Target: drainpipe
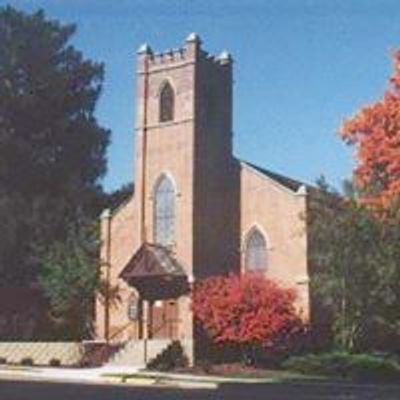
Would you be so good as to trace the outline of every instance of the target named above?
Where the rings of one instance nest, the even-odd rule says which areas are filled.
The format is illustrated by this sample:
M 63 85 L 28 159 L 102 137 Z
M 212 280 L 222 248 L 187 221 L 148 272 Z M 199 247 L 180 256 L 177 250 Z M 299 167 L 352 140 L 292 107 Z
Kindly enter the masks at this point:
M 148 65 L 149 60 L 148 59 L 151 54 L 151 50 L 148 46 L 144 46 L 141 53 L 144 57 L 143 58 L 143 72 L 144 76 L 143 99 L 143 108 L 142 131 L 142 155 L 141 176 L 142 182 L 141 205 L 141 242 L 144 243 L 147 241 L 146 218 L 146 176 L 147 154 L 147 138 L 148 106 L 149 78 Z
M 140 238 L 141 244 L 146 243 L 147 239 L 146 218 L 146 176 L 147 154 L 147 142 L 148 104 L 149 82 L 149 58 L 153 54 L 151 49 L 146 43 L 138 49 L 139 62 L 143 67 L 143 103 L 142 130 L 141 153 L 142 157 L 141 172 L 142 185 L 140 202 L 141 200 L 140 211 L 141 209 L 140 228 Z M 142 298 L 141 301 L 142 305 L 140 318 L 141 330 L 143 334 L 144 356 L 144 361 L 147 365 L 148 353 L 148 327 L 146 326 L 148 317 L 148 305 L 146 300 Z
M 109 342 L 110 313 L 110 297 L 109 299 L 110 284 L 111 255 L 111 213 L 110 209 L 105 209 L 101 215 L 101 223 L 104 227 L 105 236 L 106 236 L 104 243 L 105 246 L 104 263 L 106 269 L 105 276 L 105 287 L 104 310 L 104 337 L 106 342 Z

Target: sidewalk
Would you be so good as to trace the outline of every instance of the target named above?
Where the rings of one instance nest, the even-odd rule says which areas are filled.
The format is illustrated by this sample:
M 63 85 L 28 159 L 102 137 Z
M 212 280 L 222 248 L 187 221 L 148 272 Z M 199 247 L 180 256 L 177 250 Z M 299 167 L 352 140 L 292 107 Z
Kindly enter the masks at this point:
M 32 378 L 51 381 L 55 381 L 92 382 L 99 382 L 106 381 L 103 375 L 135 374 L 139 372 L 140 367 L 130 366 L 118 366 L 112 367 L 108 366 L 92 368 L 66 368 L 58 367 L 54 368 L 48 367 L 31 366 L 27 367 L 21 366 L 10 366 L 2 365 L 0 368 L 0 378 Z
M 143 366 L 107 366 L 91 368 L 68 368 L 58 367 L 20 366 L 0 365 L 0 379 L 16 380 L 31 380 L 49 382 L 69 382 L 93 384 L 123 384 L 139 386 L 147 386 L 151 385 L 160 386 L 167 386 L 187 388 L 208 388 L 213 389 L 217 388 L 219 384 L 226 383 L 269 383 L 276 382 L 276 379 L 262 378 L 249 378 L 229 377 L 162 372 L 143 370 Z
M 155 385 L 194 388 L 217 388 L 217 382 L 209 378 L 179 374 L 163 374 L 155 372 L 141 371 L 141 367 L 129 366 L 106 366 L 94 368 L 65 368 L 59 367 L 55 368 L 34 366 L 30 367 L 0 365 L 0 380 L 30 380 L 48 382 L 64 382 L 94 384 L 120 385 L 121 384 L 139 386 L 144 386 Z
M 146 386 L 159 386 L 163 387 L 217 389 L 220 385 L 227 384 L 278 384 L 285 383 L 295 385 L 303 385 L 324 387 L 361 388 L 369 388 L 383 387 L 400 391 L 400 384 L 387 384 L 383 385 L 365 383 L 361 384 L 342 380 L 312 379 L 287 380 L 272 377 L 268 378 L 227 377 L 218 376 L 146 371 L 138 366 L 106 366 L 94 368 L 65 368 L 59 367 L 55 368 L 34 366 L 30 367 L 0 365 L 0 380 L 20 380 L 49 382 L 80 383 L 96 385 L 111 385 Z

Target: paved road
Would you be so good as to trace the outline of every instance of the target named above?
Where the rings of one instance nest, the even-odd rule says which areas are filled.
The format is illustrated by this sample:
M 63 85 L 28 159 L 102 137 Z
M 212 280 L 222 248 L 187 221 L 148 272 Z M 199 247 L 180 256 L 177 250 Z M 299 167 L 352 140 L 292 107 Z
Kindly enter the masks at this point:
M 321 384 L 223 384 L 217 389 L 178 389 L 154 387 L 134 387 L 126 385 L 97 385 L 66 383 L 53 383 L 0 380 L 0 400 L 142 400 L 178 400 L 182 399 L 199 400 L 217 400 L 221 399 L 238 400 L 400 400 L 400 389 L 395 387 L 375 386 L 370 385 L 358 386 L 344 386 Z

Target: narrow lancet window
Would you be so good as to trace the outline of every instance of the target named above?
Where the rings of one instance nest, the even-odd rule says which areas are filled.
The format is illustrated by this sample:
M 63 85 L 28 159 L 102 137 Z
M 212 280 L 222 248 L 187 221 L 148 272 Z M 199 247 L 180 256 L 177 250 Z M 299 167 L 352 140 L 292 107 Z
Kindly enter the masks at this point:
M 154 191 L 154 242 L 164 246 L 171 246 L 174 242 L 175 211 L 175 191 L 173 183 L 167 176 L 163 175 L 157 182 Z
M 248 237 L 246 242 L 245 255 L 245 267 L 246 271 L 250 272 L 265 271 L 267 267 L 267 246 L 266 241 L 264 236 L 258 229 L 254 228 L 250 233 Z
M 170 83 L 166 81 L 163 86 L 160 92 L 159 107 L 159 118 L 160 122 L 165 122 L 174 120 L 174 91 Z

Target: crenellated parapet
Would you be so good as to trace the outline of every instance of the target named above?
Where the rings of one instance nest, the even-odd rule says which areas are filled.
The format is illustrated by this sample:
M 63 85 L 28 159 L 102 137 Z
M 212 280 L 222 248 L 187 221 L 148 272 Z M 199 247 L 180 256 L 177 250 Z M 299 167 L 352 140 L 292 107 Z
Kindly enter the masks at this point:
M 192 32 L 186 39 L 183 47 L 179 48 L 170 49 L 156 54 L 147 43 L 140 46 L 137 52 L 139 66 L 147 63 L 147 68 L 150 69 L 164 68 L 168 66 L 173 67 L 188 63 L 198 62 L 200 61 L 213 64 L 217 66 L 231 64 L 233 60 L 230 54 L 226 51 L 221 52 L 219 55 L 214 55 L 204 51 L 201 47 L 202 42 L 199 36 Z M 143 68 L 139 68 L 139 72 L 141 72 Z

